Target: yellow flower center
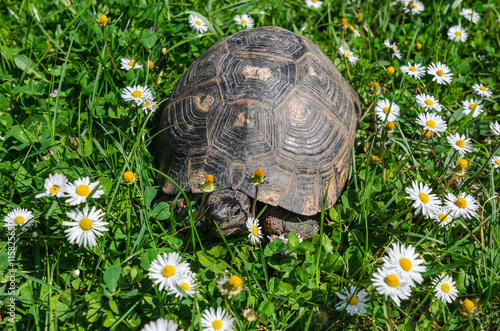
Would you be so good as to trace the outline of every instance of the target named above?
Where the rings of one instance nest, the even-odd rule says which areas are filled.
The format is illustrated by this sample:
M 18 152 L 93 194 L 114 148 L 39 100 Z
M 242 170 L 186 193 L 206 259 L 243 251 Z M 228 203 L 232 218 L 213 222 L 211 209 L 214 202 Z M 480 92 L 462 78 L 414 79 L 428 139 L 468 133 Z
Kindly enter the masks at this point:
M 451 289 L 449 284 L 445 283 L 444 282 L 441 286 L 441 290 L 445 293 L 449 293 L 450 289 Z
M 174 275 L 175 273 L 175 269 L 172 265 L 168 265 L 162 268 L 162 274 L 166 277 L 170 277 Z
M 49 193 L 52 194 L 57 194 L 59 191 L 59 187 L 57 185 L 53 185 L 49 190 Z
M 414 66 L 412 66 L 408 69 L 413 72 L 417 71 L 417 68 Z
M 448 218 L 448 216 L 446 214 L 442 213 L 441 212 L 438 216 L 442 223 L 443 221 L 443 223 L 447 222 Z
M 350 30 L 354 30 L 354 27 L 351 25 L 349 25 L 349 28 Z M 313 1 L 314 3 L 314 0 Z
M 456 144 L 457 146 L 463 148 L 465 145 L 465 141 L 462 139 L 461 139 L 457 141 Z
M 222 329 L 222 321 L 219 320 L 215 320 L 212 324 L 212 326 L 215 330 L 219 330 Z
M 391 121 L 387 123 L 387 127 L 391 129 L 393 129 L 395 127 L 395 123 Z
M 445 75 L 444 74 L 443 70 L 439 69 L 441 70 L 437 70 L 436 74 L 441 77 L 441 76 Z
M 86 185 L 79 185 L 76 190 L 76 194 L 80 195 L 81 196 L 88 196 L 90 192 L 90 190 L 88 186 Z
M 148 63 L 149 69 L 153 69 L 154 67 L 154 62 L 149 60 Z
M 476 108 L 476 104 L 471 103 L 469 106 L 470 109 L 472 110 Z
M 246 24 L 249 22 L 247 20 L 243 19 L 241 21 L 242 24 Z
M 401 260 L 400 258 L 400 266 L 406 271 L 410 271 L 412 266 L 412 264 L 410 260 L 406 258 L 402 258 Z
M 205 177 L 205 181 L 210 183 L 214 182 L 214 179 L 212 175 L 208 175 Z
M 463 169 L 466 169 L 468 165 L 468 164 L 467 160 L 463 159 L 459 159 L 457 162 L 457 166 L 458 166 Z
M 346 55 L 347 57 L 351 57 L 352 56 L 351 53 L 347 52 Z
M 422 192 L 420 193 L 419 194 L 419 198 L 423 203 L 427 203 L 429 202 L 429 198 L 428 195 Z
M 184 291 L 188 291 L 190 287 L 189 288 L 189 284 L 188 284 L 184 282 L 185 283 L 180 284 L 179 287 Z
M 456 31 L 454 34 L 458 37 L 462 36 L 461 35 L 461 32 L 460 31 Z
M 385 107 L 383 110 L 385 114 L 389 114 L 391 112 L 390 107 Z
M 419 8 L 418 7 L 418 5 L 414 4 L 413 7 L 415 9 Z
M 243 282 L 242 278 L 236 275 L 232 275 L 230 278 L 229 282 L 229 286 L 231 289 L 235 289 L 238 288 L 243 285 Z
M 14 220 L 14 222 L 20 225 L 21 225 L 25 222 L 25 218 L 22 216 L 17 216 Z
M 385 283 L 391 287 L 395 287 L 399 286 L 399 280 L 397 276 L 395 275 L 390 275 L 385 278 Z
M 146 102 L 143 104 L 144 108 L 148 108 L 150 105 L 150 103 Z
M 142 97 L 142 92 L 138 90 L 136 90 L 132 92 L 132 96 L 136 98 L 138 98 Z
M 455 203 L 459 208 L 466 208 L 467 204 L 467 201 L 463 198 L 458 198 Z
M 93 224 L 92 220 L 88 218 L 83 218 L 79 223 L 80 228 L 83 230 L 87 231 L 91 229 Z
M 379 84 L 378 82 L 373 82 L 372 85 L 375 89 L 378 89 L 380 85 Z
M 436 124 L 433 120 L 428 120 L 426 123 L 427 126 L 431 128 L 435 128 Z
M 497 159 L 495 162 L 496 164 L 500 166 L 500 159 Z
M 358 297 L 354 295 L 351 295 L 347 297 L 347 303 L 351 305 L 356 305 L 358 301 Z
M 345 26 L 345 24 L 346 26 L 348 22 L 347 19 L 343 18 L 341 20 L 341 24 Z
M 135 176 L 133 172 L 131 171 L 126 171 L 123 175 L 123 180 L 126 182 L 132 182 L 134 180 Z
M 108 21 L 108 19 L 106 15 L 101 15 L 98 19 L 101 24 L 106 24 Z
M 376 155 L 372 155 L 371 158 L 372 162 L 377 162 L 381 159 Z
M 261 176 L 265 175 L 264 174 L 264 170 L 261 168 L 259 168 L 254 171 L 254 175 Z
M 253 225 L 252 228 L 253 235 L 256 236 L 258 235 L 258 229 L 257 225 Z
M 481 85 L 480 90 L 485 91 L 487 91 L 487 88 L 483 86 L 482 87 Z
M 475 305 L 471 300 L 467 299 L 465 299 L 462 304 L 462 309 L 465 310 L 469 311 L 470 310 L 474 308 L 475 306 Z
M 128 66 L 135 67 L 136 64 L 134 59 L 132 59 L 128 64 L 130 65 Z
M 432 138 L 433 134 L 433 132 L 429 130 L 424 130 L 426 129 L 422 130 L 422 135 L 424 135 L 424 137 L 428 139 Z
M 471 13 L 467 13 L 468 16 L 472 17 L 473 14 Z
M 423 45 L 420 43 L 417 43 L 416 45 L 418 50 L 419 49 L 420 50 L 421 49 Z
M 428 99 L 425 100 L 425 104 L 427 104 L 427 105 L 432 107 L 434 103 L 432 100 Z
M 202 24 L 203 23 L 199 20 L 196 20 L 195 23 L 196 25 L 201 26 Z
M 395 68 L 392 66 L 391 66 L 387 68 L 387 72 L 391 74 L 393 74 L 395 72 Z

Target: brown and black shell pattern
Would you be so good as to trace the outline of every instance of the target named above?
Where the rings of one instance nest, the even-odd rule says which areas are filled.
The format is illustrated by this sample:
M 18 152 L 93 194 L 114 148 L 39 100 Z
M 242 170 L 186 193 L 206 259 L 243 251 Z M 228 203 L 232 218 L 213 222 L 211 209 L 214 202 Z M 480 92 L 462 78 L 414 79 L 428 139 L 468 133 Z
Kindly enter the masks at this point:
M 260 186 L 258 201 L 304 215 L 313 215 L 320 212 L 324 195 L 329 183 L 327 208 L 331 207 L 339 196 L 348 176 L 353 145 L 361 111 L 358 96 L 323 52 L 307 38 L 278 27 L 264 27 L 239 32 L 216 43 L 189 67 L 176 84 L 168 104 L 162 114 L 156 154 L 158 168 L 181 186 L 194 193 L 201 193 L 198 185 L 208 173 L 213 175 L 220 189 L 233 188 L 254 198 L 255 188 L 246 179 L 247 174 L 258 168 L 264 169 L 268 183 Z M 167 194 L 177 194 L 177 188 L 160 174 L 158 180 Z

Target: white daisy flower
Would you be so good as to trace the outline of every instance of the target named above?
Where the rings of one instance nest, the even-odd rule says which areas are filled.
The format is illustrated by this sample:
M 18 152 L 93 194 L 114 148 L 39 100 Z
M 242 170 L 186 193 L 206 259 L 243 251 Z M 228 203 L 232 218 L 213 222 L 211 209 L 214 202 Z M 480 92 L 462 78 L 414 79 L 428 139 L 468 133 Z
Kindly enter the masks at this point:
M 427 69 L 427 74 L 434 76 L 431 81 L 435 81 L 439 84 L 445 85 L 451 83 L 453 74 L 447 66 L 438 61 L 438 63 L 437 64 L 431 63 L 431 64 Z
M 415 252 L 415 248 L 410 244 L 406 248 L 404 245 L 397 243 L 393 243 L 391 248 L 388 251 L 388 256 L 383 257 L 384 267 L 391 269 L 396 269 L 408 282 L 410 287 L 414 287 L 416 283 L 421 284 L 423 280 L 422 273 L 426 272 L 426 267 L 422 265 L 425 261 L 419 258 L 419 254 Z
M 244 15 L 237 15 L 234 19 L 237 25 L 240 25 L 244 27 L 252 28 L 254 25 L 254 19 L 246 14 L 242 14 Z
M 363 290 L 359 290 L 359 292 L 355 286 L 350 286 L 350 289 L 345 288 L 340 292 L 335 293 L 342 300 L 334 307 L 339 311 L 346 310 L 348 314 L 353 315 L 361 315 L 366 313 L 366 307 L 369 307 L 366 303 L 369 299 L 366 292 Z
M 458 151 L 460 156 L 464 155 L 468 152 L 472 152 L 473 150 L 471 143 L 471 139 L 469 138 L 465 139 L 465 135 L 461 135 L 457 133 L 455 134 L 451 134 L 447 137 L 447 141 L 451 144 L 454 149 Z
M 401 66 L 400 68 L 401 72 L 407 75 L 416 79 L 421 79 L 425 74 L 426 67 L 421 64 L 417 64 L 413 65 L 412 66 L 410 62 L 408 62 L 408 66 Z
M 405 192 L 410 195 L 405 198 L 415 201 L 412 206 L 416 209 L 414 215 L 418 214 L 422 209 L 422 214 L 429 219 L 437 210 L 440 204 L 440 202 L 436 194 L 432 194 L 430 188 L 425 183 L 425 186 L 422 182 L 412 181 L 412 188 L 405 188 Z
M 443 277 L 436 277 L 432 282 L 434 289 L 435 295 L 437 299 L 444 303 L 452 303 L 456 298 L 458 294 L 458 291 L 455 285 L 455 283 L 451 276 L 447 275 Z
M 464 111 L 462 112 L 466 115 L 469 115 L 472 110 L 473 112 L 472 118 L 476 118 L 478 116 L 484 111 L 483 106 L 481 103 L 482 101 L 479 99 L 471 99 L 470 101 L 468 100 L 464 100 L 463 103 L 463 107 Z
M 57 174 L 49 174 L 48 178 L 45 181 L 44 186 L 47 191 L 35 195 L 35 198 L 48 197 L 54 196 L 59 197 L 63 197 L 68 179 L 64 175 L 55 173 Z
M 144 112 L 146 116 L 147 114 L 148 116 L 149 112 L 154 112 L 156 109 L 158 105 L 156 101 L 153 99 L 150 100 L 145 100 L 142 104 L 142 109 Z
M 375 108 L 375 113 L 380 121 L 382 121 L 393 122 L 397 120 L 400 114 L 400 107 L 396 104 L 392 102 L 388 99 L 385 99 L 378 101 L 377 105 Z
M 500 168 L 500 156 L 496 156 L 491 159 L 492 166 L 495 168 Z
M 225 310 L 220 307 L 218 307 L 216 311 L 214 308 L 210 307 L 204 311 L 201 320 L 202 331 L 232 331 L 235 326 L 234 318 L 229 315 Z
M 440 136 L 440 132 L 442 132 L 446 131 L 447 127 L 447 125 L 445 121 L 441 118 L 441 116 L 430 113 L 420 113 L 416 121 L 417 124 L 424 126 L 424 131 L 430 131 L 437 134 L 439 136 Z
M 422 94 L 416 95 L 416 102 L 426 110 L 435 110 L 441 113 L 442 107 L 439 103 L 433 96 L 423 93 Z
M 65 202 L 73 206 L 88 202 L 87 199 L 92 198 L 96 199 L 103 195 L 104 193 L 99 182 L 95 182 L 91 183 L 89 177 L 85 177 L 77 179 L 74 183 L 67 183 L 65 187 L 65 192 L 64 197 L 70 197 Z
M 105 227 L 109 223 L 101 221 L 105 213 L 100 209 L 96 209 L 95 205 L 90 211 L 88 205 L 85 205 L 82 212 L 76 209 L 65 214 L 76 222 L 63 221 L 62 226 L 69 226 L 70 228 L 65 230 L 68 240 L 71 244 L 75 243 L 81 247 L 93 247 L 97 245 L 96 236 L 103 237 L 102 231 L 109 231 Z
M 448 227 L 453 227 L 456 223 L 456 221 L 451 214 L 446 211 L 443 207 L 439 207 L 438 211 L 435 213 L 433 218 L 436 223 L 438 223 L 441 228 Z
M 413 0 L 409 1 L 405 1 L 404 11 L 407 13 L 409 12 L 413 15 L 416 15 L 421 13 L 424 11 L 425 7 L 423 3 L 417 0 Z
M 122 58 L 120 59 L 121 63 L 121 69 L 123 69 L 127 71 L 134 69 L 142 69 L 143 67 L 143 66 L 140 62 L 136 62 L 134 59 L 128 58 Z
M 169 320 L 161 318 L 159 319 L 151 322 L 145 325 L 143 329 L 140 331 L 176 331 L 179 325 L 172 320 Z
M 487 97 L 487 98 L 491 97 L 492 93 L 492 91 L 487 87 L 486 87 L 482 84 L 476 84 L 472 87 L 475 93 L 482 97 Z
M 390 49 L 393 52 L 392 57 L 392 58 L 397 57 L 399 60 L 402 57 L 400 51 L 399 51 L 395 42 L 392 44 L 390 43 L 388 39 L 387 38 L 384 42 L 384 45 Z
M 314 9 L 318 9 L 322 6 L 323 2 L 318 0 L 306 0 L 306 6 L 316 8 Z
M 252 245 L 254 245 L 258 244 L 261 240 L 263 235 L 262 234 L 262 227 L 259 226 L 259 220 L 251 217 L 249 217 L 246 223 L 247 228 L 249 232 L 250 232 L 248 236 L 250 240 Z
M 136 105 L 138 106 L 143 104 L 146 100 L 150 100 L 153 99 L 152 93 L 148 87 L 144 86 L 137 85 L 132 87 L 128 86 L 124 89 L 121 96 L 126 101 L 135 101 Z
M 375 271 L 371 280 L 377 291 L 380 295 L 384 295 L 386 301 L 390 296 L 398 307 L 399 305 L 400 307 L 401 299 L 408 299 L 411 294 L 411 288 L 407 280 L 395 269 L 389 269 L 384 266 Z
M 32 212 L 26 209 L 16 208 L 9 212 L 4 220 L 4 226 L 8 228 L 10 232 L 14 227 L 19 227 L 23 230 L 28 229 L 36 221 Z
M 471 9 L 467 8 L 463 8 L 460 13 L 461 17 L 462 16 L 469 21 L 471 21 L 475 24 L 478 22 L 480 17 L 479 14 Z
M 500 125 L 496 120 L 495 122 L 491 122 L 490 124 L 490 128 L 494 135 L 499 136 L 500 136 Z
M 460 25 L 455 25 L 449 29 L 447 33 L 450 40 L 457 42 L 465 42 L 467 39 L 468 34 L 467 33 Z
M 468 219 L 470 219 L 477 215 L 476 211 L 479 209 L 477 202 L 471 195 L 461 192 L 458 197 L 454 196 L 451 192 L 446 194 L 445 211 L 454 217 L 460 217 L 462 216 Z
M 348 58 L 349 62 L 353 63 L 351 64 L 356 64 L 359 59 L 359 57 L 355 56 L 351 53 L 351 51 L 344 49 L 341 45 L 338 50 L 339 52 L 340 53 Z
M 197 16 L 193 15 L 190 15 L 189 18 L 189 23 L 191 28 L 199 33 L 203 33 L 209 30 L 207 26 L 203 20 Z
M 192 297 L 196 293 L 198 286 L 195 280 L 195 273 L 189 272 L 181 276 L 169 290 L 168 294 L 174 294 L 179 300 L 183 297 L 188 297 L 186 296 Z
M 171 290 L 181 279 L 182 281 L 184 275 L 191 271 L 187 262 L 183 261 L 181 256 L 176 252 L 171 252 L 169 253 L 163 253 L 163 255 L 158 255 L 156 259 L 151 264 L 149 270 L 149 278 L 153 279 L 155 285 L 158 285 L 160 291 L 164 289 Z

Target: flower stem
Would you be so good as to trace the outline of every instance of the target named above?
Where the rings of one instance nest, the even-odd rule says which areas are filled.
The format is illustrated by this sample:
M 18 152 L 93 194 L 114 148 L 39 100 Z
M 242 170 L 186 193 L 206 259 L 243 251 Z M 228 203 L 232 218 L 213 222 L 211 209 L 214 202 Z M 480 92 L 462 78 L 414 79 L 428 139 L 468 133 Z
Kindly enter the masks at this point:
M 256 212 L 255 214 L 256 209 L 257 197 L 258 197 L 259 185 L 257 185 L 255 186 L 256 190 L 255 196 L 252 206 L 252 216 L 254 220 L 255 218 Z
M 132 192 L 132 185 L 129 185 L 129 195 L 133 209 L 135 213 L 139 223 L 140 220 L 140 216 L 134 201 L 133 199 Z

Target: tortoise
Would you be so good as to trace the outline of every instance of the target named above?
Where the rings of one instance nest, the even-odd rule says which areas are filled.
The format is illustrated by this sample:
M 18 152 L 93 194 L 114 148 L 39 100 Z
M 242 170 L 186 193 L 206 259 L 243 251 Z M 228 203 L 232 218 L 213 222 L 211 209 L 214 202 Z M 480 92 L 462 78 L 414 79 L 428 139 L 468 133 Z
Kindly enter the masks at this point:
M 210 173 L 220 187 L 207 198 L 208 214 L 218 225 L 224 237 L 246 229 L 245 223 L 250 214 L 250 198 L 254 199 L 255 187 L 246 181 L 247 174 L 258 168 L 264 169 L 268 183 L 260 187 L 257 200 L 269 206 L 259 220 L 266 234 L 288 235 L 290 231 L 305 238 L 312 236 L 320 229 L 315 216 L 321 211 L 323 200 L 326 193 L 326 208 L 330 208 L 340 195 L 348 176 L 356 131 L 359 123 L 361 109 L 358 95 L 319 47 L 304 37 L 279 27 L 264 27 L 242 31 L 218 41 L 190 66 L 175 85 L 168 104 L 162 112 L 155 156 L 158 169 L 171 178 L 188 192 L 202 193 L 199 184 Z M 160 173 L 157 178 L 165 194 L 178 194 L 177 188 Z M 218 234 L 218 230 L 212 225 L 213 233 Z

